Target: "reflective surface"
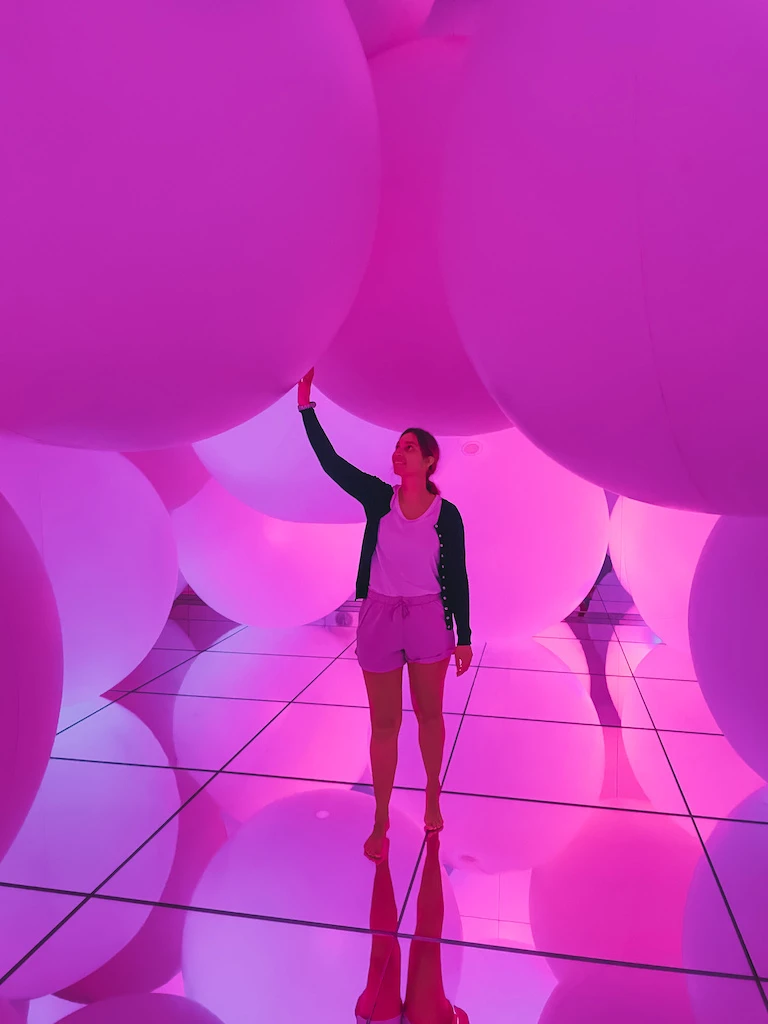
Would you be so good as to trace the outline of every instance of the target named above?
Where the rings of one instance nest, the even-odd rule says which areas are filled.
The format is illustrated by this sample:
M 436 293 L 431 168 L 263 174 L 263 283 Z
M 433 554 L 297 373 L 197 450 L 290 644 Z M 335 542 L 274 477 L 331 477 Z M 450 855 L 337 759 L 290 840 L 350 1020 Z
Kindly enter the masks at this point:
M 587 612 L 524 644 L 475 644 L 476 665 L 465 678 L 447 678 L 442 834 L 425 839 L 422 825 L 424 776 L 407 685 L 387 859 L 375 867 L 361 855 L 373 811 L 368 751 L 368 714 L 350 626 L 277 632 L 236 627 L 203 607 L 180 605 L 152 654 L 120 687 L 62 717 L 46 784 L 55 797 L 35 808 L 0 870 L 1 935 L 0 994 L 28 1024 L 52 1024 L 87 1002 L 134 993 L 172 993 L 175 1001 L 135 1005 L 170 1021 L 285 1024 L 399 1020 L 402 1010 L 411 1024 L 747 1024 L 767 1020 L 768 802 L 764 784 L 735 754 L 706 708 L 695 680 L 643 677 L 641 659 L 656 643 L 610 575 Z

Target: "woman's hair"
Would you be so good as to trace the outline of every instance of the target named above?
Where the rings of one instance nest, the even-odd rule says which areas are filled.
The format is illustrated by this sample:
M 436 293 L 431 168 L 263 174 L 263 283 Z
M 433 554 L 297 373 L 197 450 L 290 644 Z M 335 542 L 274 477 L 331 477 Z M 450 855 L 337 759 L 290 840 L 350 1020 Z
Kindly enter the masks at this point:
M 434 461 L 427 474 L 427 490 L 434 495 L 440 495 L 439 487 L 430 479 L 436 470 L 440 459 L 440 450 L 439 445 L 435 437 L 427 431 L 420 428 L 409 428 L 402 433 L 401 437 L 407 434 L 411 434 L 415 436 L 420 448 L 421 452 L 423 458 L 432 458 Z

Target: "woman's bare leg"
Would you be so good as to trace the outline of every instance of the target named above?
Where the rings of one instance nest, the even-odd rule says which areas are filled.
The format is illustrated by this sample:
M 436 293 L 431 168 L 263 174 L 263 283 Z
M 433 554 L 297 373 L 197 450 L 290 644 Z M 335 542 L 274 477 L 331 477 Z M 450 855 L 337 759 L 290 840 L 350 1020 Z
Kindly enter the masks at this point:
M 388 841 L 386 839 L 382 858 L 376 865 L 370 916 L 370 927 L 373 933 L 367 986 L 357 1003 L 356 1015 L 366 1020 L 373 1014 L 373 1020 L 393 1020 L 402 1013 L 402 1003 L 400 993 L 401 967 L 401 950 L 396 936 L 398 920 L 396 901 L 387 856 Z
M 427 777 L 426 792 L 425 827 L 429 830 L 441 830 L 443 823 L 440 807 L 440 781 L 445 739 L 445 727 L 443 715 L 443 699 L 445 679 L 450 658 L 441 662 L 429 665 L 409 664 L 408 669 L 413 707 L 418 721 L 419 743 Z
M 451 1024 L 454 1019 L 453 1009 L 445 994 L 443 983 L 441 955 L 441 944 L 444 910 L 443 880 L 439 862 L 439 837 L 435 832 L 427 836 L 424 867 L 417 902 L 417 918 L 415 935 L 410 948 L 405 1006 L 405 1014 L 411 1024 Z
M 363 672 L 368 695 L 371 721 L 371 738 L 370 751 L 374 793 L 376 804 L 374 828 L 364 847 L 365 855 L 376 862 L 383 856 L 384 843 L 389 823 L 389 807 L 397 763 L 398 751 L 398 738 L 402 720 L 402 667 L 392 672 L 382 674 Z

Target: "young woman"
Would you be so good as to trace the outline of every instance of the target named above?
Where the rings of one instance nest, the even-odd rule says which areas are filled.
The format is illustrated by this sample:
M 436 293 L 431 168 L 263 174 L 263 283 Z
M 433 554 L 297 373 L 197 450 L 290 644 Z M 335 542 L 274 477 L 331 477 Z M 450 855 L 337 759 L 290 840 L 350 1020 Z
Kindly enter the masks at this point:
M 376 808 L 373 832 L 364 845 L 365 856 L 380 861 L 389 824 L 389 806 L 397 762 L 398 737 L 402 718 L 402 671 L 407 663 L 414 711 L 418 719 L 420 747 L 427 775 L 425 830 L 439 832 L 443 826 L 439 797 L 445 730 L 442 711 L 444 682 L 450 659 L 454 657 L 459 676 L 469 670 L 472 659 L 468 588 L 463 523 L 456 507 L 441 498 L 432 478 L 439 462 L 439 448 L 433 436 L 417 428 L 406 430 L 397 442 L 392 462 L 400 483 L 396 488 L 352 466 L 336 453 L 318 421 L 311 398 L 312 371 L 299 382 L 298 402 L 308 437 L 324 471 L 365 508 L 366 524 L 357 580 L 356 597 L 364 600 L 359 617 L 356 653 L 365 679 L 371 715 L 371 761 Z M 455 620 L 458 646 L 452 629 Z

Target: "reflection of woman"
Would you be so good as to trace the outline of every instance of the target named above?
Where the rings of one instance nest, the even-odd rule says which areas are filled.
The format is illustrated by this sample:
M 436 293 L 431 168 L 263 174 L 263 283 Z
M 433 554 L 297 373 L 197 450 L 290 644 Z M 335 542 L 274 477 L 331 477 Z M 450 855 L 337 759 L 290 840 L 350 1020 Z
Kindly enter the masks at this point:
M 298 401 L 308 438 L 325 473 L 365 507 L 366 525 L 356 587 L 356 598 L 364 598 L 358 624 L 357 653 L 366 684 L 371 715 L 371 761 L 376 808 L 373 832 L 365 844 L 365 854 L 374 861 L 381 858 L 389 823 L 389 807 L 397 762 L 398 738 L 402 717 L 402 668 L 407 663 L 412 699 L 419 727 L 419 742 L 427 776 L 425 822 L 426 831 L 440 831 L 444 825 L 440 809 L 440 779 L 445 733 L 442 707 L 445 676 L 452 655 L 459 675 L 467 671 L 471 662 L 468 587 L 462 519 L 456 507 L 441 498 L 432 478 L 440 456 L 436 440 L 425 431 L 413 427 L 400 436 L 393 455 L 393 471 L 401 479 L 397 488 L 354 467 L 336 453 L 318 421 L 310 395 L 312 372 L 299 383 Z M 458 635 L 458 647 L 453 634 L 454 619 Z
M 613 570 L 610 554 L 606 554 L 603 565 L 597 579 L 589 593 L 581 603 L 579 609 L 579 617 L 583 617 L 589 609 L 590 604 L 599 585 Z
M 405 1003 L 400 998 L 401 953 L 397 937 L 397 908 L 387 856 L 387 840 L 382 859 L 377 863 L 371 907 L 370 926 L 373 933 L 370 966 L 367 986 L 357 1003 L 356 1012 L 358 1024 L 417 1024 L 469 1024 L 469 1018 L 463 1010 L 452 1006 L 445 994 L 443 985 L 440 942 L 444 913 L 444 901 L 439 856 L 439 836 L 431 832 L 427 838 L 426 858 L 417 903 L 416 937 L 411 942 Z

